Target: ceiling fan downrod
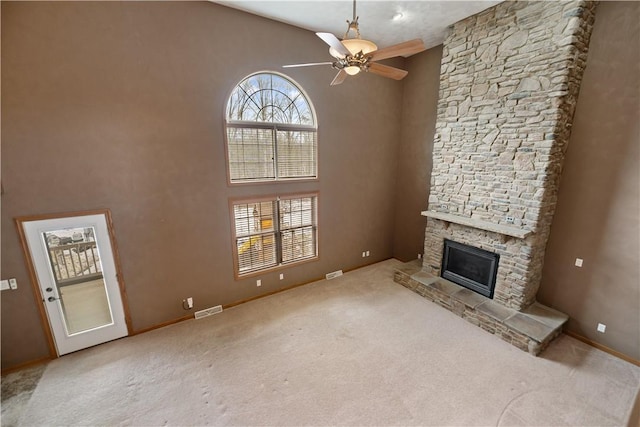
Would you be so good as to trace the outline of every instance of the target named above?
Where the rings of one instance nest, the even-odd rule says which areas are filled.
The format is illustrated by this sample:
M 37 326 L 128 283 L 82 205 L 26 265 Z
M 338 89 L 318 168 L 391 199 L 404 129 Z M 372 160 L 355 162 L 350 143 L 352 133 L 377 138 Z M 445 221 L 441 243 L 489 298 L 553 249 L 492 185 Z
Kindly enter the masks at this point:
M 356 14 L 356 0 L 354 0 L 353 5 L 353 16 L 352 21 L 347 20 L 348 27 L 343 39 L 348 39 L 349 34 L 352 29 L 355 33 L 355 37 L 353 38 L 361 39 L 361 36 L 359 30 L 359 26 L 358 21 L 359 17 Z

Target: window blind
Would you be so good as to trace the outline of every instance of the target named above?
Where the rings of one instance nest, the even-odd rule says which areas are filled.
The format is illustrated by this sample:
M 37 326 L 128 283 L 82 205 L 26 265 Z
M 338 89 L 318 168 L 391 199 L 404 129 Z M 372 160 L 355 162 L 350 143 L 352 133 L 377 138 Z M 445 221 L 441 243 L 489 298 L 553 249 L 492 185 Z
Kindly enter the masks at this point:
M 241 201 L 233 204 L 234 237 L 236 242 L 235 257 L 237 267 L 236 274 L 241 275 L 307 259 L 317 256 L 317 195 L 305 195 L 254 201 Z

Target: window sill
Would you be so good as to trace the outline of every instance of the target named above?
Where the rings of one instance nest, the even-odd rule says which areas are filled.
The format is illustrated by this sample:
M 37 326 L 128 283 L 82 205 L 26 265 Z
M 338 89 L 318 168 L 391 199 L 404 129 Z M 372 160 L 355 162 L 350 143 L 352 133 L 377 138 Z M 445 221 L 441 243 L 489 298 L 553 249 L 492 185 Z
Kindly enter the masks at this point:
M 307 258 L 294 262 L 287 263 L 265 268 L 266 269 L 257 270 L 245 273 L 234 272 L 234 274 L 236 281 L 240 281 L 246 279 L 252 278 L 263 275 L 286 269 L 291 267 L 295 267 L 311 262 L 316 261 L 320 258 L 317 255 L 312 257 Z
M 258 185 L 281 184 L 298 183 L 315 182 L 319 182 L 319 178 L 317 177 L 301 178 L 289 178 L 283 179 L 261 180 L 254 180 L 232 181 L 228 181 L 228 185 L 231 187 L 236 187 Z

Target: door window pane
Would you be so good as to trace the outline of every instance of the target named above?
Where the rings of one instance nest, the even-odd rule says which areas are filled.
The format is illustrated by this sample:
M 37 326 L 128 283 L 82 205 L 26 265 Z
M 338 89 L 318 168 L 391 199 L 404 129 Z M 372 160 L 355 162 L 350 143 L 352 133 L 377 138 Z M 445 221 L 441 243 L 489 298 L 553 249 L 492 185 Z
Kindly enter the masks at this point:
M 51 273 L 56 287 L 56 292 L 46 292 L 44 297 L 49 298 L 54 297 L 57 293 L 68 336 L 114 323 L 102 271 L 99 251 L 95 236 L 95 231 L 93 227 L 84 227 L 43 232 L 43 237 L 49 257 Z

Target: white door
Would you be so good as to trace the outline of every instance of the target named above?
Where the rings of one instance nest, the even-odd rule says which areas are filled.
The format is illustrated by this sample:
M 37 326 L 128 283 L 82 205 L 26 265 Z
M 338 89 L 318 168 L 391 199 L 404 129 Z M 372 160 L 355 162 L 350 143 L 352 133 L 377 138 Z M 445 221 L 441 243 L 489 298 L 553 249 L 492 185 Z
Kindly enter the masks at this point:
M 105 213 L 48 219 L 20 221 L 39 287 L 58 355 L 62 355 L 129 335 L 128 334 L 122 298 L 118 281 L 117 272 Z

